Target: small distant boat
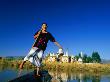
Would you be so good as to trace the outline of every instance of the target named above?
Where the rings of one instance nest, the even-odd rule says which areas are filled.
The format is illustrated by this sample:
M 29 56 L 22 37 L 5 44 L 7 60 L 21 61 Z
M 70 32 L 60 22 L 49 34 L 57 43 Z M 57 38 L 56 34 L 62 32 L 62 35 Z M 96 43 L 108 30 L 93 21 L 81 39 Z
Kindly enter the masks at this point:
M 52 77 L 51 76 L 48 72 L 49 71 L 44 70 L 40 72 L 40 76 L 36 77 L 35 76 L 34 72 L 35 73 L 34 71 L 22 76 L 16 78 L 9 81 L 7 82 L 51 82 Z

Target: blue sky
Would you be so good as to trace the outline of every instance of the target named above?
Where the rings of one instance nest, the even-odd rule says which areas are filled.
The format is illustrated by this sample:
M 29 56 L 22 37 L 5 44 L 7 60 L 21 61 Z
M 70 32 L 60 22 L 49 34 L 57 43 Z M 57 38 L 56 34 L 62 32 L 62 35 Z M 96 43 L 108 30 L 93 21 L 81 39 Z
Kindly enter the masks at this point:
M 35 32 L 39 29 L 42 23 L 42 22 L 46 22 L 48 25 L 48 31 L 53 34 L 53 35 L 59 43 L 63 46 L 65 52 L 68 48 L 69 53 L 75 55 L 82 51 L 82 52 L 88 54 L 90 57 L 93 51 L 98 51 L 101 57 L 102 58 L 106 59 L 110 59 L 110 45 L 109 47 L 110 41 L 110 4 L 109 0 L 1 0 L 0 3 L 0 56 L 26 56 L 29 51 L 34 41 L 33 36 Z M 58 49 L 53 43 L 49 42 L 46 50 L 45 53 L 52 52 L 56 52 L 59 50 Z

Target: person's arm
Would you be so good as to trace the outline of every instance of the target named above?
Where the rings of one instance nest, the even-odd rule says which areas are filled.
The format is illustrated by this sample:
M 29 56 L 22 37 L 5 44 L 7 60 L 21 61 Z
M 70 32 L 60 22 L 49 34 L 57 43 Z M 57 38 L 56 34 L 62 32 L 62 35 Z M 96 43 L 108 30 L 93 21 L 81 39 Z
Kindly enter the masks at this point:
M 41 32 L 41 30 L 39 31 L 34 35 L 34 39 L 36 39 L 37 41 L 37 39 L 39 36 Z M 35 41 L 32 46 L 33 47 L 35 45 Z
M 34 34 L 34 39 L 38 38 L 41 32 L 41 30 L 39 31 L 38 32 L 35 36 Z
M 55 41 L 54 44 L 58 46 L 58 47 L 62 49 L 62 47 L 59 43 Z
M 57 42 L 53 36 L 49 33 L 49 40 L 59 47 L 61 50 L 62 48 L 62 46 Z

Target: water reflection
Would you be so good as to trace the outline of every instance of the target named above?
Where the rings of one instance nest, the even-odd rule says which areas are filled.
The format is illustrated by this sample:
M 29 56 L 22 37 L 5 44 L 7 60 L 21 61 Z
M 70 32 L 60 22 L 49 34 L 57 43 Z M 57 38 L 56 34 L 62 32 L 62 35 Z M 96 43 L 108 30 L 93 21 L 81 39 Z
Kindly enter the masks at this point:
M 52 77 L 51 82 L 110 82 L 110 73 L 106 74 L 98 73 L 100 72 L 95 73 L 83 72 L 62 72 L 56 71 L 52 72 L 54 71 L 49 71 L 49 73 L 51 76 Z M 11 68 L 10 70 L 6 68 L 1 66 L 0 69 L 0 82 L 7 82 L 5 81 L 16 77 L 17 77 L 18 73 L 18 70 L 14 70 Z M 22 75 L 30 72 L 34 70 L 23 70 L 22 73 Z
M 110 82 L 110 74 L 106 75 L 102 75 L 99 73 L 91 73 L 79 72 L 81 73 L 77 72 L 78 73 L 74 72 L 73 73 L 69 72 L 49 72 L 52 77 L 52 82 Z

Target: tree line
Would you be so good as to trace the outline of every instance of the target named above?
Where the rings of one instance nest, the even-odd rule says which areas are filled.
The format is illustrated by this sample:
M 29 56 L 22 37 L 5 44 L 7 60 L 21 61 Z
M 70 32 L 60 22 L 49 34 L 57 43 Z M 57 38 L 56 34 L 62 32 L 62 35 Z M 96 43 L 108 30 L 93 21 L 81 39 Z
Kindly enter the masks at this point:
M 83 63 L 101 63 L 101 59 L 99 53 L 98 52 L 94 52 L 93 51 L 92 56 L 87 56 L 87 54 L 84 54 L 82 57 L 80 52 L 79 55 L 76 55 L 75 58 L 77 61 L 80 57 L 82 59 Z

